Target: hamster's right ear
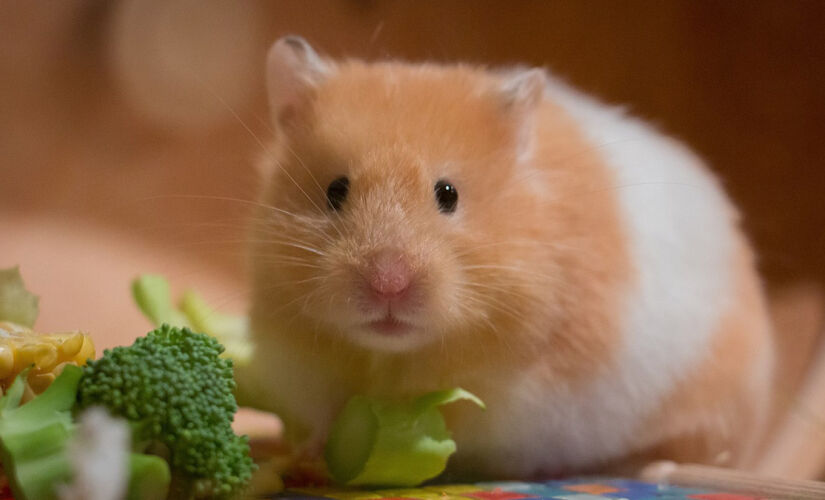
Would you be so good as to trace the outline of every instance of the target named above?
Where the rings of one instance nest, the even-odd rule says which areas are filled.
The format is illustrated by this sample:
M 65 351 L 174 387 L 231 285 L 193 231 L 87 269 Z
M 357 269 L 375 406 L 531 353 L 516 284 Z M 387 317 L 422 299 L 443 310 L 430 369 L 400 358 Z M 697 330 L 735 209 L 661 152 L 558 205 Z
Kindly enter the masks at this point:
M 278 127 L 285 127 L 293 124 L 304 107 L 308 106 L 316 88 L 332 71 L 332 64 L 322 59 L 304 39 L 290 34 L 277 40 L 269 50 L 266 66 L 266 78 L 269 103 L 274 123 Z

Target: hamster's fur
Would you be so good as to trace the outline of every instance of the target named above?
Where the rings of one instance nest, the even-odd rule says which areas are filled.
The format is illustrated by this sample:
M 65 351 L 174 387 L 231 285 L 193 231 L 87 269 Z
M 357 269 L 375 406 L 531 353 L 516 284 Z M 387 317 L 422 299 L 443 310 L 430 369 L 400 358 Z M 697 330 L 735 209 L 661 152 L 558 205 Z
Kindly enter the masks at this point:
M 576 91 L 542 70 L 490 70 L 474 66 L 326 60 L 298 37 L 276 41 L 267 60 L 267 77 L 275 136 L 263 162 L 264 180 L 251 238 L 252 292 L 251 326 L 257 347 L 253 364 L 240 372 L 244 386 L 283 418 L 292 437 L 319 447 L 335 414 L 353 393 L 402 396 L 458 386 L 477 394 L 487 405 L 487 411 L 459 403 L 445 408 L 458 448 L 450 469 L 474 477 L 521 478 L 588 470 L 640 459 L 661 458 L 747 467 L 761 434 L 769 404 L 773 358 L 769 324 L 751 249 L 738 227 L 737 215 L 714 177 L 691 151 L 639 120 Z M 459 194 L 453 212 L 441 211 L 433 189 L 439 180 L 448 182 Z M 328 186 L 346 176 L 349 188 L 336 211 L 327 197 Z M 404 283 L 388 292 L 382 287 L 397 278 Z

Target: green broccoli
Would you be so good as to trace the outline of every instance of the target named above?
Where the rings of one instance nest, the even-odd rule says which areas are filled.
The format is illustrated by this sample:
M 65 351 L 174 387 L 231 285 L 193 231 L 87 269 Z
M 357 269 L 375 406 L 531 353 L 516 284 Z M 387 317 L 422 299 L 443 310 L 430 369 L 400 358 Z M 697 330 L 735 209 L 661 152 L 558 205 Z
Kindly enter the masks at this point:
M 126 347 L 117 347 L 105 351 L 102 357 L 87 364 L 77 392 L 79 408 L 100 405 L 131 423 L 134 451 L 168 456 L 172 475 L 171 498 L 232 498 L 242 491 L 256 468 L 250 457 L 247 436 L 236 436 L 231 426 L 237 407 L 233 394 L 235 385 L 231 360 L 221 358 L 224 347 L 213 338 L 187 329 L 164 325 Z
M 76 401 L 78 384 L 83 372 L 79 366 L 66 365 L 61 373 L 45 391 L 26 404 L 20 406 L 27 370 L 18 376 L 0 401 L 0 457 L 15 498 L 19 500 L 55 500 L 57 486 L 71 480 L 73 468 L 68 448 L 75 435 L 75 425 L 72 415 L 72 409 Z M 169 470 L 165 461 L 159 457 L 132 453 L 130 460 L 130 477 L 128 497 L 132 499 L 155 500 L 164 498 L 169 484 Z

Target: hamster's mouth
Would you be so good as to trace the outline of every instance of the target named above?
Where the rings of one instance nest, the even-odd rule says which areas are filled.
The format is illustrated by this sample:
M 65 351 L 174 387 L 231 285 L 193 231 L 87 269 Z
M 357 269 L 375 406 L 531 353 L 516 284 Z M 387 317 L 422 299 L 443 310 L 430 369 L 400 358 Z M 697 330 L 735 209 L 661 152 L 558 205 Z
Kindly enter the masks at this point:
M 400 320 L 391 315 L 387 315 L 387 316 L 379 320 L 367 323 L 368 328 L 383 335 L 402 335 L 413 330 L 414 326 L 411 324 Z

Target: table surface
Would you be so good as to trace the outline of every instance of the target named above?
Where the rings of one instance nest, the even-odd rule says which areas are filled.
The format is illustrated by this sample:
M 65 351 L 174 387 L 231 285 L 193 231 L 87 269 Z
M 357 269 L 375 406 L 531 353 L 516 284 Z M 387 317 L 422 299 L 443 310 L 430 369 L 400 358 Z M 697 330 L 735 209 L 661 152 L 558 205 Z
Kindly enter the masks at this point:
M 307 499 L 368 500 L 372 499 L 447 500 L 517 500 L 522 499 L 591 500 L 756 500 L 760 497 L 718 492 L 702 489 L 661 485 L 626 479 L 608 478 L 578 478 L 543 482 L 494 482 L 459 485 L 440 485 L 409 489 L 379 490 L 367 490 L 324 488 L 293 489 L 269 498 L 276 499 Z

